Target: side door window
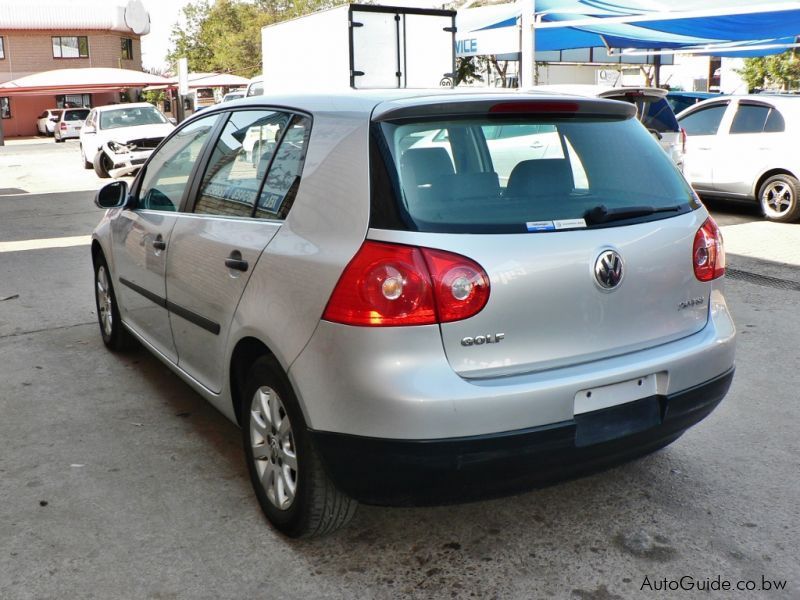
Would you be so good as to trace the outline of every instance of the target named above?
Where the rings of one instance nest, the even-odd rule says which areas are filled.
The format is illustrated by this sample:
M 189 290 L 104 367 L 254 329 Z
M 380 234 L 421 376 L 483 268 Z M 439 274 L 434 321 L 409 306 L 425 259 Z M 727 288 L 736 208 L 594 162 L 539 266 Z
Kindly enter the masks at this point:
M 138 195 L 137 208 L 142 209 L 162 211 L 175 211 L 179 209 L 184 192 L 191 173 L 203 147 L 219 118 L 218 113 L 193 122 L 178 131 L 154 154 L 146 165 Z
M 194 213 L 225 216 L 251 217 L 268 166 L 275 152 L 277 144 L 276 138 L 289 122 L 291 115 L 280 112 L 259 110 L 233 112 L 225 126 L 209 161 L 194 208 Z
M 288 213 L 295 199 L 299 185 L 311 128 L 311 119 L 305 116 L 295 115 L 289 124 L 288 128 L 277 137 L 279 143 L 274 155 L 271 159 L 265 181 L 256 206 L 255 216 L 259 218 L 283 220 Z
M 762 133 L 764 129 L 770 110 L 770 106 L 745 104 L 740 103 L 735 114 L 730 130 L 730 134 L 745 134 Z
M 687 136 L 715 135 L 718 132 L 720 124 L 727 109 L 727 104 L 721 104 L 712 106 L 698 110 L 684 117 L 680 120 L 680 124 L 686 132 Z

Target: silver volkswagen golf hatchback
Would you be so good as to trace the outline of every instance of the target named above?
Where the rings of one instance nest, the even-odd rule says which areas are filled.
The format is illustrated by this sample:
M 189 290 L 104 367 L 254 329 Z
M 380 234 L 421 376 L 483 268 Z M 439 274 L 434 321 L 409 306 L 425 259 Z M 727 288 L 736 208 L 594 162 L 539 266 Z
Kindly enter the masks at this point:
M 193 116 L 160 144 L 131 185 L 117 180 L 98 192 L 95 203 L 108 210 L 94 232 L 92 246 L 98 319 L 103 340 L 112 351 L 140 342 L 242 429 L 245 457 L 259 504 L 274 527 L 290 536 L 323 534 L 344 525 L 358 504 L 424 505 L 508 494 L 608 467 L 662 448 L 709 414 L 724 397 L 733 378 L 735 329 L 723 295 L 725 256 L 719 229 L 667 155 L 635 117 L 635 106 L 615 101 L 528 93 L 390 91 L 257 98 L 228 103 Z

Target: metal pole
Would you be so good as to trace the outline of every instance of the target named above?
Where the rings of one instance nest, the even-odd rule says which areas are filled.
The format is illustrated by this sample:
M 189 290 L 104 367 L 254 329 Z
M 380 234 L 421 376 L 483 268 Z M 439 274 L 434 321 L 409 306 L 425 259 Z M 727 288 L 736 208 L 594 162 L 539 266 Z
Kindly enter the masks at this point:
M 519 0 L 521 33 L 520 42 L 519 86 L 523 89 L 533 87 L 534 83 L 535 57 L 535 33 L 534 28 L 536 4 L 535 0 Z
M 661 55 L 657 53 L 654 57 L 654 87 L 660 87 L 661 73 Z

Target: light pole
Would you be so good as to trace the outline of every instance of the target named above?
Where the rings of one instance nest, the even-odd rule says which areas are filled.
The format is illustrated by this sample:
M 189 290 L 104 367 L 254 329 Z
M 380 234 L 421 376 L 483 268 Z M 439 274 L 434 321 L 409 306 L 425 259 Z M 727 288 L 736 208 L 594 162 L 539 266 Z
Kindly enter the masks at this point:
M 520 24 L 521 28 L 520 43 L 519 87 L 523 89 L 533 87 L 534 83 L 535 61 L 535 27 L 534 29 L 536 0 L 519 0 L 518 4 L 520 8 Z

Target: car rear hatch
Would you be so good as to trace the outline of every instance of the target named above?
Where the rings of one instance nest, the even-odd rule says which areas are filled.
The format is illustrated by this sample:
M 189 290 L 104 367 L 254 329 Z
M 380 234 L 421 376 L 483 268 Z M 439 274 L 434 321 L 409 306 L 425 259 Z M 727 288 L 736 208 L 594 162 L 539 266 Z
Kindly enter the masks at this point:
M 377 114 L 372 136 L 372 188 L 371 239 L 447 251 L 473 260 L 484 269 L 490 283 L 489 299 L 481 311 L 468 318 L 440 324 L 443 346 L 452 368 L 464 377 L 486 377 L 536 371 L 581 363 L 659 345 L 698 332 L 707 324 L 710 283 L 698 281 L 693 266 L 693 244 L 708 215 L 650 135 L 633 118 L 633 109 L 600 100 L 564 101 L 551 99 L 461 102 L 451 107 L 389 107 Z M 559 154 L 542 155 L 530 141 L 532 124 L 561 138 Z M 492 145 L 487 134 L 500 122 L 508 133 L 506 140 L 514 140 L 513 129 L 517 127 L 519 144 Z M 493 165 L 516 163 L 509 174 L 498 173 Z M 432 140 L 420 147 L 420 139 Z

